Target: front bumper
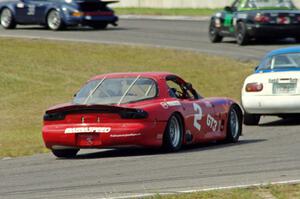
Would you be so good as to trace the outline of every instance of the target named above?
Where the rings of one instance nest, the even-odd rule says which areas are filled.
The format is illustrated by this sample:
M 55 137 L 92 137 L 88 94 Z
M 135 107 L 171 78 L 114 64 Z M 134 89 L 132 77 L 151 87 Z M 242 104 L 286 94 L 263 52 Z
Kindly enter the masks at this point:
M 67 125 L 63 124 L 53 125 L 45 125 L 42 130 L 43 137 L 46 147 L 51 149 L 60 148 L 100 148 L 122 146 L 132 146 L 155 147 L 160 147 L 162 144 L 162 139 L 166 123 L 167 122 L 148 122 L 146 123 L 124 123 L 120 124 L 112 123 L 106 123 L 99 126 L 99 124 L 79 124 Z M 102 127 L 106 128 L 110 128 L 110 132 L 105 132 L 97 133 L 93 132 L 85 133 L 87 132 L 74 133 L 66 132 L 66 129 L 70 129 L 89 128 L 89 127 L 93 128 Z
M 252 37 L 266 37 L 270 38 L 274 37 L 278 38 L 291 37 L 300 37 L 300 26 L 299 24 L 295 25 L 275 25 L 269 24 L 271 25 L 252 24 L 248 24 L 247 27 L 248 34 Z
M 280 114 L 291 114 L 300 113 L 300 96 L 298 95 L 290 96 L 292 95 L 289 95 L 285 96 L 243 96 L 242 99 L 242 105 L 244 109 L 247 113 L 254 114 L 275 114 L 273 115 Z

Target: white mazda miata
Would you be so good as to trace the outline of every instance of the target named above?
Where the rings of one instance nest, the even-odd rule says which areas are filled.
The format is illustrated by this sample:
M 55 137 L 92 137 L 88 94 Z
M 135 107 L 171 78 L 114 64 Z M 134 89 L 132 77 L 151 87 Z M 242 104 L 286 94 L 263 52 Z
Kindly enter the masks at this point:
M 242 104 L 245 112 L 244 119 L 244 125 L 258 125 L 261 115 L 275 115 L 284 118 L 300 114 L 300 47 L 291 47 L 289 48 L 280 49 L 272 51 L 265 56 L 259 66 L 256 68 L 255 73 L 247 77 L 242 88 Z

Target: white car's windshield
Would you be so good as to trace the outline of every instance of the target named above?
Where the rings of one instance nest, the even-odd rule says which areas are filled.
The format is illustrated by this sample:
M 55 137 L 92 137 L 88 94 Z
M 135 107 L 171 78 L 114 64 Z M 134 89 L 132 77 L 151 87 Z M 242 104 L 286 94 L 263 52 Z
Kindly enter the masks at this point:
M 157 94 L 157 87 L 155 81 L 151 79 L 139 77 L 127 78 L 106 78 L 95 80 L 89 82 L 78 92 L 74 98 L 73 102 L 77 104 L 120 104 L 127 103 L 144 100 L 155 97 Z
M 259 68 L 260 70 L 264 70 L 283 69 L 290 69 L 288 68 L 295 69 L 300 69 L 300 53 L 289 53 L 287 54 L 283 54 L 275 55 L 266 59 L 261 65 Z
M 294 8 L 294 6 L 291 0 L 248 0 L 246 7 L 251 8 L 285 8 L 290 9 Z

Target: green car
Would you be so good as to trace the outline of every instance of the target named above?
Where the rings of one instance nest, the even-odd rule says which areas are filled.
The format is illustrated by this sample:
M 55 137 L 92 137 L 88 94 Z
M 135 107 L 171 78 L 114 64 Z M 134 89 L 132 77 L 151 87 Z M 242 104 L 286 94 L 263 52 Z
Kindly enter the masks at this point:
M 209 28 L 209 39 L 214 43 L 221 42 L 224 37 L 235 37 L 238 44 L 241 45 L 246 45 L 251 39 L 281 39 L 290 37 L 295 38 L 296 42 L 300 42 L 300 11 L 295 6 L 292 0 L 235 0 L 231 6 L 225 7 L 223 11 L 217 13 L 211 17 Z

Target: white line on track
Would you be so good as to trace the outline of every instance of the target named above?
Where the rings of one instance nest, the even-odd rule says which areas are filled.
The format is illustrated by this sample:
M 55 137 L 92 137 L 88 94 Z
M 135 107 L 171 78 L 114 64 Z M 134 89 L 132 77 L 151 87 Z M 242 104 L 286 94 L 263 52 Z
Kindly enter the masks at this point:
M 155 44 L 149 44 L 139 43 L 131 42 L 133 43 L 127 42 L 112 41 L 108 41 L 98 40 L 100 41 L 87 39 L 71 38 L 64 38 L 48 36 L 42 37 L 44 36 L 37 36 L 17 35 L 11 35 L 1 34 L 0 37 L 3 38 L 13 38 L 28 39 L 32 39 L 54 41 L 78 42 L 89 43 L 103 44 L 112 45 L 119 45 L 136 46 L 143 47 L 156 48 L 160 48 L 170 50 L 179 50 L 209 54 L 214 54 L 218 55 L 219 54 L 225 56 L 221 53 L 219 53 L 214 50 L 204 49 L 206 50 L 200 49 L 190 48 L 184 47 L 166 46 Z M 252 60 L 258 60 L 258 58 L 252 55 L 247 55 L 248 58 Z M 239 56 L 244 56 L 245 54 L 246 53 L 236 51 L 235 54 Z
M 160 192 L 154 193 L 148 193 L 132 195 L 124 196 L 110 197 L 102 198 L 98 198 L 101 199 L 122 199 L 137 198 L 141 198 L 153 196 L 158 194 L 163 195 L 179 194 L 188 193 L 200 192 L 207 191 L 222 190 L 239 188 L 243 188 L 254 187 L 272 185 L 293 184 L 295 184 L 300 183 L 300 179 L 298 180 L 279 181 L 275 182 L 261 183 L 250 184 L 238 185 L 228 186 L 214 187 L 199 189 L 188 190 L 182 191 L 169 192 L 165 192 L 159 193 Z

